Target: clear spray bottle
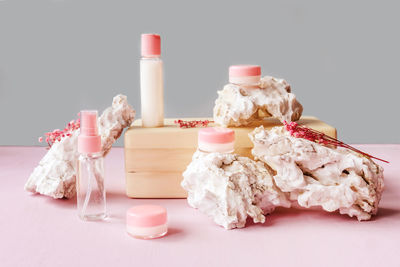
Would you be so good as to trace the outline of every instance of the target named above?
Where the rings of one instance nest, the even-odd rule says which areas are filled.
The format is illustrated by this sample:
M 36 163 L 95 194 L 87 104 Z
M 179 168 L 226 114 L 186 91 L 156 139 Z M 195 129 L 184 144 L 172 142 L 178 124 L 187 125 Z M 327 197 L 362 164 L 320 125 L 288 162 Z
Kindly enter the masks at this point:
M 78 172 L 76 181 L 77 197 L 77 207 L 79 217 L 84 220 L 101 220 L 106 218 L 106 196 L 104 184 L 104 176 L 103 155 L 101 151 L 101 138 L 98 133 L 97 118 L 97 111 L 93 110 L 84 110 L 80 112 L 81 123 L 80 130 L 80 134 L 78 138 L 78 150 L 79 154 L 78 163 Z

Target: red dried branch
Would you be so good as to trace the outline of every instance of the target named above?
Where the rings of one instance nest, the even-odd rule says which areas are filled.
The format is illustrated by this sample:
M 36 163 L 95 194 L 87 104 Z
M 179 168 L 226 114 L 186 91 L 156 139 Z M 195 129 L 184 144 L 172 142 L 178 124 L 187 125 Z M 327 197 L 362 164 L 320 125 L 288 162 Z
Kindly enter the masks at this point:
M 386 163 L 390 163 L 388 161 L 378 158 L 366 153 L 351 146 L 337 139 L 331 137 L 323 133 L 304 126 L 299 126 L 296 122 L 292 122 L 288 123 L 289 122 L 284 121 L 285 129 L 289 132 L 291 136 L 298 138 L 302 138 L 322 145 L 335 147 L 337 146 L 346 148 L 363 155 L 374 159 L 382 161 Z
M 48 145 L 47 149 L 50 149 L 52 145 L 56 142 L 61 140 L 62 138 L 71 136 L 74 131 L 80 128 L 80 120 L 79 118 L 76 120 L 71 120 L 63 130 L 56 129 L 51 132 L 49 132 L 45 133 L 45 141 L 46 141 Z M 38 140 L 39 142 L 43 142 L 43 137 L 39 137 Z
M 211 123 L 214 121 L 204 120 L 205 121 L 199 120 L 187 121 L 179 120 L 175 120 L 174 123 L 179 125 L 180 128 L 190 128 L 203 127 L 207 127 L 209 123 Z

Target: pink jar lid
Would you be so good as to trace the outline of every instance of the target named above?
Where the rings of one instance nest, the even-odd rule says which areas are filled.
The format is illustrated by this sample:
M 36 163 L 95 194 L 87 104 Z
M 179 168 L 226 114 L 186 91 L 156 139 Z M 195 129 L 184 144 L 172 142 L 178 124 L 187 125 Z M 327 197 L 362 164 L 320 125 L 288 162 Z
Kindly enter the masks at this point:
M 138 206 L 134 206 L 128 209 L 126 216 L 126 222 L 128 226 L 139 227 L 151 227 L 165 224 L 167 221 L 167 211 L 164 207 L 156 205 L 140 205 Z
M 236 77 L 255 76 L 261 76 L 261 67 L 257 65 L 233 65 L 229 67 L 229 77 Z
M 141 55 L 144 56 L 159 56 L 161 53 L 161 44 L 160 35 L 154 34 L 142 34 L 141 37 Z
M 234 141 L 235 137 L 234 131 L 232 129 L 219 127 L 206 127 L 208 128 L 203 128 L 199 130 L 198 135 L 198 141 L 200 142 L 215 143 L 221 144 L 226 143 L 230 143 Z

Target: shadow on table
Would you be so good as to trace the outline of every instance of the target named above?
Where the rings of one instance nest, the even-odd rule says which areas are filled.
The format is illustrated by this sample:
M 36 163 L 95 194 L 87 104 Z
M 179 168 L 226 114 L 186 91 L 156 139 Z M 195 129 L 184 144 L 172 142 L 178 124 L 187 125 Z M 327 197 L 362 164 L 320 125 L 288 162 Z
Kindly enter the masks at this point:
M 372 217 L 371 221 L 377 221 L 382 218 L 395 217 L 393 216 L 400 215 L 400 210 L 398 209 L 387 208 L 381 207 L 383 208 L 379 208 L 377 215 Z
M 64 209 L 76 209 L 76 196 L 70 199 L 65 198 L 55 199 L 51 197 L 39 194 L 31 194 L 29 197 L 35 198 L 38 201 Z M 130 199 L 122 192 L 116 192 L 112 191 L 106 193 L 106 202 L 107 206 L 111 206 L 110 210 L 112 213 L 116 206 L 120 209 L 126 209 L 132 205 L 131 199 Z M 124 217 L 124 214 L 120 216 L 111 216 L 120 218 Z
M 39 194 L 32 194 L 28 197 L 31 197 L 37 199 L 38 201 L 42 201 L 51 205 L 66 209 L 72 209 L 76 208 L 76 197 L 74 197 L 70 199 L 65 198 L 55 199 L 51 197 Z
M 246 225 L 246 227 L 256 226 L 260 227 L 269 227 L 275 224 L 279 224 L 285 222 L 285 224 L 290 223 L 296 224 L 298 220 L 309 221 L 323 220 L 328 221 L 330 220 L 338 222 L 338 221 L 354 223 L 358 223 L 358 220 L 354 217 L 350 217 L 345 214 L 341 214 L 338 212 L 327 212 L 317 208 L 312 209 L 284 208 L 277 208 L 274 212 L 266 216 L 266 220 L 264 224 L 259 224 L 253 223 L 252 219 L 248 218 Z M 378 214 L 374 216 L 368 221 L 363 221 L 364 223 L 373 222 L 392 217 L 399 216 L 400 214 L 400 209 L 395 209 L 382 207 L 378 209 Z
M 106 194 L 106 200 L 110 202 L 125 202 L 130 200 L 130 198 L 128 198 L 124 192 L 114 191 L 107 191 Z
M 184 234 L 184 231 L 182 229 L 171 227 L 169 227 L 168 232 L 166 236 L 166 237 L 170 237 L 175 236 L 173 237 L 177 236 L 180 236 Z

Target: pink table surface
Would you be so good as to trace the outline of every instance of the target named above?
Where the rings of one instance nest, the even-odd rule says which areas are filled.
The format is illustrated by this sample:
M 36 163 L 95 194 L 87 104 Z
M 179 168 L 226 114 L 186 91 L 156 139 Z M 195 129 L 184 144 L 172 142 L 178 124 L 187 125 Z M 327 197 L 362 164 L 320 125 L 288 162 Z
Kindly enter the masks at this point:
M 390 160 L 391 164 L 384 164 L 386 189 L 380 204 L 379 214 L 369 222 L 358 222 L 356 219 L 334 213 L 312 210 L 302 211 L 291 209 L 279 209 L 267 217 L 267 221 L 264 225 L 248 223 L 246 228 L 227 231 L 216 225 L 207 217 L 196 210 L 189 207 L 184 199 L 163 199 L 143 200 L 127 198 L 124 193 L 123 148 L 113 148 L 106 160 L 106 173 L 107 201 L 110 219 L 104 222 L 82 222 L 76 217 L 75 200 L 57 200 L 44 196 L 31 194 L 23 190 L 24 184 L 33 169 L 47 150 L 40 147 L 0 147 L 0 179 L 1 183 L 0 204 L 0 232 L 0 266 L 208 266 L 400 266 L 400 145 L 357 145 L 363 150 L 379 157 Z M 130 206 L 144 203 L 159 204 L 165 206 L 169 213 L 169 234 L 162 239 L 150 240 L 136 240 L 126 234 L 124 220 L 126 211 Z

